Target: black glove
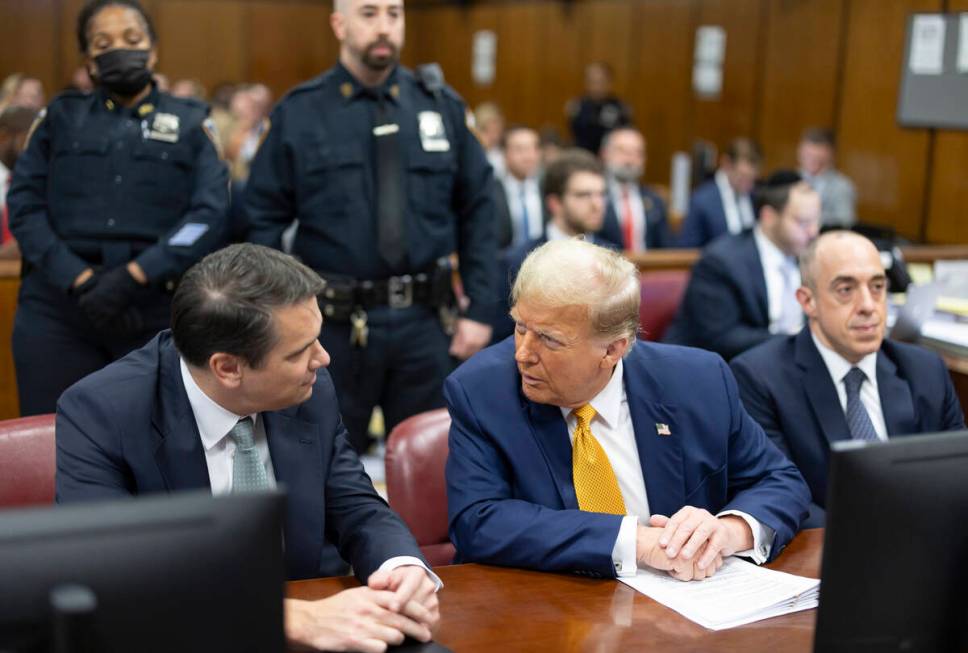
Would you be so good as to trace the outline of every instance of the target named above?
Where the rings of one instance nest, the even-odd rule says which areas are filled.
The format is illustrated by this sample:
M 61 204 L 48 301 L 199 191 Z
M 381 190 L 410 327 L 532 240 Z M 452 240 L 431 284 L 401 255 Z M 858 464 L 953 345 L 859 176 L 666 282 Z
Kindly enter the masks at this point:
M 126 314 L 135 295 L 141 286 L 130 274 L 124 265 L 103 273 L 96 273 L 75 290 L 78 297 L 78 305 L 91 321 L 96 328 L 114 331 L 122 330 L 129 331 L 135 324 L 127 324 L 133 320 L 127 318 Z M 125 315 L 125 319 L 118 321 L 117 317 Z

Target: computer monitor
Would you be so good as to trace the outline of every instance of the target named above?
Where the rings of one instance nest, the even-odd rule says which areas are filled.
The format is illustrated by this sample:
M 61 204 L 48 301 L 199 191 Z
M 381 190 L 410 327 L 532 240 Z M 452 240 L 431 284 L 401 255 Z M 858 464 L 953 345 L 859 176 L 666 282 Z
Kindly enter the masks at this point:
M 968 651 L 968 431 L 899 438 L 873 443 L 853 441 L 833 443 L 831 461 L 815 650 L 854 653 L 900 651 L 911 653 L 923 652 Z
M 279 492 L 212 497 L 208 491 L 0 512 L 0 652 L 69 650 L 101 653 L 227 651 L 275 652 L 284 650 L 283 601 L 285 570 L 282 547 L 284 496 Z M 80 598 L 78 614 L 51 607 Z M 97 603 L 91 612 L 84 609 L 85 596 Z

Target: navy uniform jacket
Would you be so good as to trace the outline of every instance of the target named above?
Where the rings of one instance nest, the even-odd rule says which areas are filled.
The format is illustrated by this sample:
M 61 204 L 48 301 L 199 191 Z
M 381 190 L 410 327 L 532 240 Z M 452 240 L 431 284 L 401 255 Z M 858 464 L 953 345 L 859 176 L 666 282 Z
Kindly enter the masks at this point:
M 566 108 L 569 115 L 569 122 L 575 146 L 580 147 L 598 155 L 604 136 L 614 129 L 631 125 L 632 121 L 631 110 L 627 104 L 617 97 L 612 96 L 599 101 L 585 96 L 570 101 Z
M 179 356 L 168 331 L 164 331 L 142 348 L 78 382 L 62 395 L 57 408 L 57 501 L 61 503 L 114 498 L 130 495 L 210 488 L 206 457 L 181 375 Z M 405 554 L 424 559 L 408 529 L 377 494 L 346 438 L 329 373 L 319 369 L 312 396 L 304 403 L 280 411 L 262 412 L 274 474 L 288 492 L 285 532 L 286 561 L 290 579 L 326 576 L 342 573 L 346 566 L 332 556 L 332 543 L 362 582 L 388 558 Z
M 228 210 L 228 171 L 207 131 L 208 106 L 198 101 L 173 97 L 154 89 L 138 106 L 128 109 L 118 106 L 102 91 L 86 94 L 70 90 L 55 98 L 40 118 L 15 169 L 8 198 L 11 228 L 28 263 L 43 273 L 51 284 L 66 291 L 81 272 L 93 264 L 114 267 L 135 259 L 152 283 L 176 279 L 192 264 L 222 243 Z
M 827 367 L 813 341 L 809 327 L 805 327 L 799 334 L 774 339 L 739 356 L 731 362 L 745 407 L 771 438 L 799 468 L 810 488 L 812 496 L 810 526 L 823 526 L 830 442 L 851 439 L 844 411 Z M 965 428 L 964 416 L 947 369 L 937 354 L 918 347 L 885 339 L 877 356 L 876 366 L 877 386 L 888 435 L 892 437 Z
M 677 313 L 664 338 L 669 343 L 699 347 L 713 351 L 728 359 L 770 338 L 768 298 L 764 273 L 752 230 L 736 235 L 727 235 L 718 239 L 704 250 L 700 259 L 693 267 L 688 285 Z
M 654 192 L 646 186 L 639 185 L 646 222 L 644 246 L 646 250 L 672 246 L 671 240 L 668 229 L 666 203 Z M 607 204 L 602 228 L 596 235 L 620 248 L 624 248 L 624 239 L 617 209 L 610 196 Z
M 295 218 L 300 221 L 292 252 L 317 271 L 369 281 L 432 269 L 437 260 L 457 250 L 464 289 L 471 303 L 466 316 L 484 323 L 490 320 L 493 311 L 496 249 L 492 172 L 480 144 L 466 126 L 464 102 L 447 86 L 436 97 L 425 89 L 410 71 L 398 65 L 383 86 L 399 127 L 408 241 L 407 269 L 390 270 L 377 253 L 375 145 L 372 133 L 376 103 L 340 63 L 332 69 L 291 91 L 273 111 L 267 137 L 254 158 L 244 200 L 251 241 L 280 249 L 282 232 Z M 447 142 L 446 151 L 425 146 L 420 124 L 442 120 Z
M 560 407 L 531 402 L 521 393 L 521 378 L 514 360 L 514 343 L 510 338 L 475 355 L 447 378 L 444 391 L 452 419 L 446 472 L 450 533 L 460 562 L 473 562 L 615 577 L 612 553 L 622 516 L 579 510 L 572 478 L 572 446 Z M 807 511 L 809 492 L 796 467 L 784 457 L 742 407 L 732 373 L 719 357 L 703 351 L 639 341 L 623 361 L 623 381 L 651 512 L 670 516 L 687 504 L 715 513 L 725 510 L 743 511 L 776 531 L 769 557 L 778 555 L 794 535 Z M 660 425 L 668 426 L 669 435 L 659 434 Z

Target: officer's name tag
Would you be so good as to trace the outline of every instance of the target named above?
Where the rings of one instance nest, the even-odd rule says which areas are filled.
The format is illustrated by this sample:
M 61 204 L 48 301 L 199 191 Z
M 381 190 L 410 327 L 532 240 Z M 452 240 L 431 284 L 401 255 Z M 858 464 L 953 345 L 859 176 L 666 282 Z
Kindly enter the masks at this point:
M 378 137 L 393 134 L 399 132 L 399 126 L 396 124 L 383 124 L 373 128 L 373 134 Z
M 177 115 L 165 113 L 156 113 L 150 128 L 146 135 L 146 138 L 170 143 L 176 143 L 179 138 L 179 130 L 180 120 Z
M 168 245 L 175 246 L 189 247 L 195 244 L 201 236 L 205 234 L 209 228 L 208 224 L 198 223 L 186 223 L 174 234 L 169 238 Z
M 418 114 L 419 132 L 422 146 L 424 151 L 433 152 L 444 152 L 449 151 L 450 147 L 442 117 L 440 113 L 432 111 L 423 111 Z

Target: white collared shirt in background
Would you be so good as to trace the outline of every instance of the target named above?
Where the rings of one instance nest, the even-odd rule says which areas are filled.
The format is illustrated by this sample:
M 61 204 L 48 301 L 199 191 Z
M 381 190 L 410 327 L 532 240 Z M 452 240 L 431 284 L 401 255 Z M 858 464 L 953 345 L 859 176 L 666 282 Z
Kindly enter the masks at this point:
M 204 393 L 192 376 L 184 359 L 179 359 L 182 379 L 205 452 L 212 494 L 216 496 L 231 493 L 232 488 L 235 442 L 228 434 L 241 417 L 224 408 Z M 265 467 L 270 485 L 274 489 L 276 485 L 262 414 L 248 415 L 254 420 L 254 439 L 259 458 Z M 407 564 L 423 567 L 439 589 L 444 586 L 439 578 L 420 559 L 410 556 L 394 556 L 380 564 L 379 570 L 388 571 Z
M 876 361 L 878 352 L 874 352 L 861 359 L 856 366 L 863 371 L 867 378 L 860 388 L 860 399 L 870 418 L 878 438 L 885 442 L 888 438 L 886 423 L 881 406 L 876 375 Z M 851 368 L 855 367 L 840 355 L 820 342 L 816 335 L 811 332 L 811 337 L 827 368 L 837 392 L 841 407 L 845 415 L 847 402 L 846 389 L 844 378 Z
M 513 243 L 527 242 L 541 237 L 544 228 L 543 221 L 542 200 L 539 184 L 536 177 L 531 177 L 524 180 L 518 180 L 510 174 L 506 174 L 503 181 L 512 219 Z M 526 235 L 523 231 L 522 189 L 524 196 L 524 203 L 527 209 L 528 221 L 528 231 Z
M 798 265 L 795 259 L 786 255 L 762 232 L 758 224 L 753 231 L 754 240 L 758 251 L 765 279 L 768 299 L 769 332 L 793 335 L 802 329 L 804 320 L 801 308 L 796 300 L 796 289 L 802 284 Z M 791 311 L 793 315 L 784 315 L 784 309 Z
M 737 234 L 746 229 L 753 227 L 756 221 L 750 196 L 746 195 L 737 198 L 725 172 L 721 170 L 717 170 L 714 177 L 723 205 L 726 218 L 727 231 L 732 234 Z
M 597 413 L 589 426 L 593 435 L 603 448 L 613 469 L 626 506 L 627 515 L 623 518 L 612 554 L 613 562 L 618 576 L 635 576 L 638 568 L 636 556 L 637 526 L 640 521 L 646 525 L 651 514 L 635 434 L 623 381 L 624 373 L 623 363 L 620 359 L 606 387 L 589 402 Z M 749 557 L 759 564 L 768 559 L 774 537 L 774 531 L 746 513 L 730 510 L 722 512 L 716 516 L 737 515 L 749 524 L 754 538 L 754 548 L 735 554 Z M 560 408 L 567 425 L 570 441 L 574 444 L 574 433 L 577 426 L 577 419 L 569 408 Z
M 639 185 L 635 183 L 628 183 L 620 182 L 611 176 L 608 181 L 609 198 L 616 215 L 623 238 L 625 233 L 624 218 L 624 201 L 623 192 L 627 192 L 633 220 L 633 239 L 631 251 L 644 251 L 647 226 L 644 205 Z

